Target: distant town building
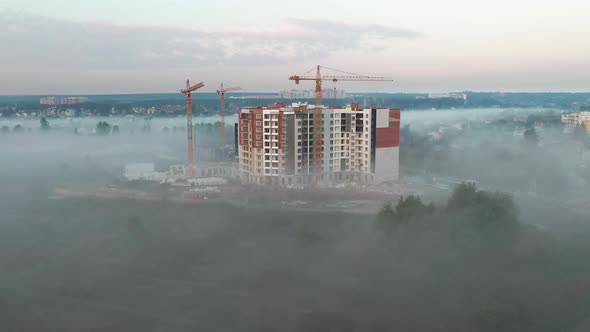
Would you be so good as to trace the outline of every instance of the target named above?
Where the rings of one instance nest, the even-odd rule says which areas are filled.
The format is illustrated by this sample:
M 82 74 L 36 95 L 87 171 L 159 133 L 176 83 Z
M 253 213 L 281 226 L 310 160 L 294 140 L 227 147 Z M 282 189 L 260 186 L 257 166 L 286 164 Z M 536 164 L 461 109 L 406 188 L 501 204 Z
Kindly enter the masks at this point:
M 322 123 L 314 124 L 315 107 L 304 104 L 294 104 L 290 106 L 278 103 L 273 106 L 248 108 L 240 110 L 237 129 L 239 170 L 242 183 L 269 184 L 286 186 L 295 185 L 311 185 L 330 186 L 347 182 L 370 183 L 379 183 L 399 180 L 399 168 L 400 109 L 383 108 L 360 108 L 358 103 L 345 107 L 322 107 Z M 320 125 L 322 134 L 322 148 L 320 173 L 316 168 L 316 159 L 314 135 L 316 125 Z
M 587 130 L 590 132 L 590 112 L 588 111 L 583 111 L 583 112 L 564 114 L 561 117 L 561 121 L 566 124 L 566 126 L 570 128 L 570 129 L 580 124 L 584 124 Z
M 563 114 L 561 117 L 562 122 L 568 124 L 573 124 L 575 125 L 583 123 L 587 123 L 590 119 L 590 112 L 586 111 L 581 112 L 577 113 Z
M 440 99 L 444 98 L 457 99 L 467 100 L 467 95 L 463 93 L 429 93 L 428 96 L 429 99 Z
M 43 97 L 45 98 L 40 98 L 40 104 L 43 105 L 55 106 L 56 105 L 66 105 L 81 104 L 89 102 L 87 97 L 65 97 L 61 98 L 53 97 Z
M 278 93 L 280 98 L 289 99 L 312 99 L 316 98 L 315 90 L 285 90 Z M 323 89 L 322 92 L 322 98 L 327 99 L 342 99 L 348 98 L 352 97 L 343 90 Z

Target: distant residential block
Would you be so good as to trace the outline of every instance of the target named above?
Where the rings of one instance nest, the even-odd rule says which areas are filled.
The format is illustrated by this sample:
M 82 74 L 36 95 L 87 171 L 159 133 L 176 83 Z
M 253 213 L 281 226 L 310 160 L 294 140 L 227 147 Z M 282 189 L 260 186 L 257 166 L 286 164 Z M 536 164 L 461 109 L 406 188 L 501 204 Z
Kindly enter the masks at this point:
M 40 104 L 43 105 L 48 105 L 52 106 L 59 105 L 66 105 L 81 104 L 89 102 L 87 97 L 65 97 L 61 98 L 53 97 L 43 97 L 45 98 L 40 98 Z

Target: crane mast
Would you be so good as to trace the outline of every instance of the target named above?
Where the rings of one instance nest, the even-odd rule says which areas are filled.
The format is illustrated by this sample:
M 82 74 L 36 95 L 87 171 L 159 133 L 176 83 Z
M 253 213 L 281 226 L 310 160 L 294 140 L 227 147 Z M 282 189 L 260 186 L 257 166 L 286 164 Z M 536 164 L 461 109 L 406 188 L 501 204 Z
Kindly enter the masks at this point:
M 322 122 L 322 79 L 320 71 L 320 65 L 317 65 L 316 76 L 316 85 L 315 89 L 316 95 L 316 108 L 314 112 L 314 151 L 315 155 L 314 160 L 314 170 L 317 175 L 321 174 L 322 170 L 322 145 L 323 147 L 322 130 L 323 127 Z
M 188 159 L 188 177 L 194 177 L 194 151 L 193 136 L 192 113 L 192 99 L 191 92 L 199 89 L 204 86 L 203 82 L 198 83 L 192 86 L 190 84 L 189 78 L 186 81 L 186 88 L 181 90 L 181 93 L 185 94 L 186 98 L 187 110 L 187 137 Z
M 225 92 L 236 91 L 241 90 L 241 88 L 239 87 L 224 88 L 223 82 L 222 84 L 221 82 L 220 89 L 216 91 L 219 94 L 220 98 L 220 105 L 221 123 L 222 129 L 221 127 L 222 146 L 226 146 L 225 124 Z

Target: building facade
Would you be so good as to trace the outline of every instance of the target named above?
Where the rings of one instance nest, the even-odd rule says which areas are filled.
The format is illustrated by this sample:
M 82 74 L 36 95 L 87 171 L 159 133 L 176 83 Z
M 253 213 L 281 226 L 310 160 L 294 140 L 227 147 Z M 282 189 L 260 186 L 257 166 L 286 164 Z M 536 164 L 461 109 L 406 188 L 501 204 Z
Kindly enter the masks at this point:
M 360 108 L 358 104 L 340 108 L 322 107 L 321 114 L 322 122 L 315 124 L 315 107 L 298 104 L 287 106 L 282 103 L 273 106 L 242 109 L 239 113 L 237 132 L 237 155 L 239 162 L 240 179 L 244 183 L 291 186 L 302 185 L 312 185 L 329 186 L 348 182 L 367 183 L 379 183 L 395 181 L 399 178 L 399 152 L 400 110 L 383 108 Z M 316 144 L 314 135 L 321 132 L 321 147 Z M 315 151 L 316 148 L 321 148 L 321 152 Z
M 562 122 L 571 129 L 578 125 L 582 125 L 581 124 L 585 125 L 586 129 L 590 132 L 590 112 L 586 111 L 583 111 L 583 112 L 564 114 L 561 117 Z

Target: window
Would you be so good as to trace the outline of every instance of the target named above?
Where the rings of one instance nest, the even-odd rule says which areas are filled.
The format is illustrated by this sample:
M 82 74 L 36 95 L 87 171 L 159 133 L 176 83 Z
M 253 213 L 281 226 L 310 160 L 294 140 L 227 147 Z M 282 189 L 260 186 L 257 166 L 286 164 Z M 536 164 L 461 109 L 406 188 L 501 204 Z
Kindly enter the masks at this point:
M 262 138 L 262 135 L 258 134 L 257 136 L 256 134 L 256 139 L 259 140 Z
M 262 119 L 262 114 L 256 114 L 256 119 Z
M 262 125 L 262 121 L 256 121 L 256 126 L 261 127 Z

